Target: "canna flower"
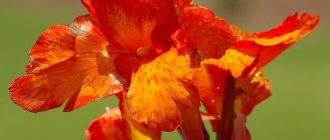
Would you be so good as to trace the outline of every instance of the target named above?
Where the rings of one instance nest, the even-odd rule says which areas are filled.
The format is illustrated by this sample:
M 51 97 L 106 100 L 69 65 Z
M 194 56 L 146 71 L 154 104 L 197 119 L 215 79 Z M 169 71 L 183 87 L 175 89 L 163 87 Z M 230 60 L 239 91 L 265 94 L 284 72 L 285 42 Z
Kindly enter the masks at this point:
M 211 121 L 214 131 L 223 131 L 218 129 L 229 129 L 224 131 L 224 135 L 229 135 L 232 139 L 247 140 L 251 139 L 245 124 L 246 118 L 252 111 L 255 106 L 267 98 L 271 95 L 269 82 L 264 77 L 262 73 L 262 68 L 286 49 L 292 45 L 297 41 L 311 32 L 317 25 L 319 17 L 304 13 L 299 18 L 297 13 L 287 18 L 276 28 L 265 32 L 261 32 L 250 34 L 245 33 L 237 28 L 236 26 L 231 26 L 231 29 L 237 37 L 236 43 L 227 50 L 224 56 L 219 59 L 206 59 L 201 62 L 201 67 L 194 73 L 193 82 L 198 88 L 201 100 L 207 111 L 208 115 L 213 115 L 214 117 Z M 226 121 L 232 123 L 231 128 L 223 128 Z M 219 128 L 219 123 L 223 125 Z M 228 111 L 228 108 L 232 108 L 233 109 Z M 229 99 L 231 103 L 227 103 Z
M 88 14 L 79 16 L 69 25 L 58 25 L 51 27 L 41 34 L 29 54 L 31 59 L 25 67 L 26 75 L 18 78 L 10 85 L 9 89 L 14 103 L 31 112 L 40 112 L 59 107 L 65 103 L 64 111 L 71 111 L 98 99 L 116 95 L 120 99 L 119 109 L 110 110 L 106 113 L 92 122 L 86 133 L 87 139 L 160 139 L 160 131 L 172 131 L 179 127 L 184 139 L 202 140 L 205 136 L 199 110 L 200 102 L 205 106 L 208 115 L 215 116 L 212 122 L 213 129 L 225 139 L 251 139 L 248 131 L 245 125 L 247 117 L 256 105 L 271 95 L 269 83 L 263 76 L 262 68 L 287 48 L 312 31 L 317 25 L 318 17 L 304 14 L 300 17 L 296 14 L 288 18 L 278 27 L 269 31 L 250 34 L 245 33 L 236 27 L 228 25 L 225 20 L 217 16 L 209 9 L 193 4 L 191 0 L 171 0 L 167 1 L 155 0 L 82 0 L 82 4 L 87 8 Z
M 198 109 L 199 105 L 199 95 L 191 80 L 191 73 L 194 67 L 198 66 L 198 55 L 202 58 L 219 58 L 224 55 L 226 50 L 235 43 L 235 37 L 229 26 L 223 19 L 216 17 L 212 11 L 192 4 L 191 0 L 175 0 L 171 1 L 149 0 L 142 1 L 132 0 L 81 0 L 89 14 L 77 17 L 71 25 L 57 25 L 49 28 L 40 36 L 30 52 L 30 60 L 25 69 L 27 75 L 17 78 L 9 87 L 12 100 L 18 105 L 31 112 L 40 112 L 59 107 L 67 101 L 63 111 L 71 111 L 98 99 L 107 97 L 118 93 L 124 90 L 128 90 L 125 95 L 128 113 L 135 121 L 156 130 L 172 131 L 181 125 L 184 132 L 192 134 L 191 136 L 202 137 L 201 130 L 201 120 Z M 197 121 L 190 125 L 189 121 Z

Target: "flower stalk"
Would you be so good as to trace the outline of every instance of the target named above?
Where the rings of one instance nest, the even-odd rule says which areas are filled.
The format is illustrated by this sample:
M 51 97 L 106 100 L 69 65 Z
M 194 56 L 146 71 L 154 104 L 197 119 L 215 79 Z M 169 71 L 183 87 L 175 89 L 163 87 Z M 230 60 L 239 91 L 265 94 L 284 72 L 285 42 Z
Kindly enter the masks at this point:
M 218 128 L 219 128 L 217 132 L 217 140 L 231 140 L 233 127 L 233 121 L 235 117 L 234 106 L 235 94 L 235 78 L 230 75 L 228 75 L 225 79 L 225 83 L 226 83 L 224 88 L 225 94 L 224 92 L 224 97 L 221 115 L 221 119 L 218 124 Z
M 198 109 L 182 109 L 182 114 L 183 122 L 181 126 L 180 127 L 181 134 L 183 139 L 186 140 L 205 140 L 203 123 L 201 118 L 200 113 Z

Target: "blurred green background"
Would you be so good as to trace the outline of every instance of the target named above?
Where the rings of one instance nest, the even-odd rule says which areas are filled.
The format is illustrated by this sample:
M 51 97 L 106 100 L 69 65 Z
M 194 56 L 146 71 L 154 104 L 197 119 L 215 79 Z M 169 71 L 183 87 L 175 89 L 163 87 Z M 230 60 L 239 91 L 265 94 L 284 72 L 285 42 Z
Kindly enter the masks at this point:
M 330 50 L 329 46 L 330 40 L 329 36 L 330 26 L 330 1 L 324 0 L 301 0 L 297 1 L 277 0 L 200 0 L 194 2 L 211 8 L 220 16 L 225 18 L 229 23 L 237 25 L 248 32 L 263 31 L 275 27 L 286 17 L 296 12 L 310 12 L 321 16 L 321 20 L 317 29 L 310 35 L 300 41 L 293 47 L 289 49 L 265 68 L 265 74 L 272 84 L 272 97 L 259 105 L 248 119 L 248 126 L 254 140 L 330 140 Z M 0 7 L 0 94 L 0 140 L 80 140 L 84 139 L 84 132 L 90 121 L 104 112 L 106 106 L 112 107 L 116 106 L 116 99 L 112 97 L 94 102 L 73 112 L 67 113 L 61 112 L 62 108 L 35 114 L 26 111 L 15 105 L 10 99 L 7 88 L 9 83 L 17 77 L 24 75 L 24 67 L 28 60 L 28 52 L 38 37 L 47 27 L 57 24 L 69 24 L 77 16 L 86 12 L 79 0 L 31 0 L 27 1 L 17 0 L 0 0 Z M 165 133 L 163 139 L 180 139 L 176 133 Z M 214 134 L 210 135 L 214 140 Z

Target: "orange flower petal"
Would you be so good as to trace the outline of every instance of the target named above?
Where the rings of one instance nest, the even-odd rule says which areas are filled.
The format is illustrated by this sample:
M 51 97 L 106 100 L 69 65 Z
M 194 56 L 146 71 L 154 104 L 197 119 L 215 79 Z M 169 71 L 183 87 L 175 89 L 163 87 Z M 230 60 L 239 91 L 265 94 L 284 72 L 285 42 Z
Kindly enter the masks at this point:
M 221 116 L 222 104 L 223 100 L 225 83 L 224 83 L 226 76 L 228 73 L 222 69 L 217 66 L 213 65 L 202 65 L 200 69 L 199 70 L 194 72 L 193 80 L 193 84 L 197 87 L 199 92 L 201 101 L 205 107 L 207 114 L 213 114 L 210 116 Z M 217 130 L 218 120 L 210 120 L 213 128 L 213 130 Z
M 109 41 L 116 41 L 115 43 L 128 50 L 134 52 L 141 47 L 148 47 L 152 45 L 151 39 L 151 34 L 156 25 L 156 18 L 155 11 L 152 10 L 151 7 L 138 1 L 124 0 L 119 1 L 109 0 L 94 1 L 92 0 L 83 0 L 84 5 L 86 5 L 93 18 L 95 18 L 100 27 L 104 32 Z
M 116 74 L 112 73 L 115 71 L 114 61 L 115 55 L 111 53 L 108 53 L 107 48 L 108 43 L 103 35 L 95 25 L 94 27 L 90 21 L 89 17 L 83 17 L 77 19 L 73 26 L 79 30 L 79 29 L 83 32 L 81 36 L 77 36 L 76 45 L 76 53 L 77 51 L 76 59 L 77 71 L 84 74 L 84 76 L 80 90 L 75 93 L 70 99 L 67 104 L 64 110 L 67 111 L 71 111 L 74 109 L 100 98 L 104 98 L 116 93 L 120 92 L 122 89 L 122 83 L 123 79 Z
M 127 98 L 128 107 L 134 119 L 149 126 L 149 127 L 166 131 L 173 131 L 182 121 L 180 113 L 177 107 L 178 104 L 188 107 L 193 107 L 198 105 L 198 95 L 191 91 L 188 85 L 184 80 L 186 74 L 188 74 L 191 70 L 189 67 L 190 64 L 189 57 L 185 56 L 178 56 L 176 49 L 172 49 L 149 62 L 142 64 L 134 74 L 133 73 L 132 81 Z
M 72 96 L 65 110 L 68 111 L 83 105 L 96 99 L 105 97 L 120 91 L 122 87 L 118 79 L 111 73 L 114 68 L 111 58 L 106 50 L 107 43 L 98 30 L 89 20 L 89 16 L 82 16 L 77 18 L 73 24 L 69 26 L 64 26 L 51 28 L 46 32 L 55 34 L 50 34 L 44 33 L 42 38 L 51 39 L 53 43 L 48 44 L 52 46 L 46 46 L 41 48 L 53 48 L 46 51 L 39 50 L 38 57 L 44 56 L 46 58 L 41 58 L 37 60 L 47 60 L 47 62 L 61 62 L 59 63 L 48 63 L 47 68 L 36 65 L 32 71 L 32 73 L 17 79 L 10 85 L 9 89 L 11 93 L 11 98 L 17 105 L 21 106 L 27 110 L 34 112 L 38 112 L 47 110 L 58 107 Z M 59 48 L 69 48 L 67 47 L 57 45 L 67 45 L 69 44 L 55 43 L 63 41 L 63 38 L 57 37 L 61 31 L 64 35 L 63 29 L 70 31 L 65 36 L 72 36 L 69 38 L 75 38 L 74 55 L 65 61 L 59 60 L 54 60 L 58 57 L 46 57 L 50 54 L 61 53 L 56 51 L 62 50 L 61 52 L 65 53 L 64 49 L 56 49 Z M 39 45 L 35 45 L 34 52 L 41 46 Z M 45 34 L 49 35 L 46 38 Z M 36 72 L 37 69 L 41 71 Z M 59 31 L 54 31 L 59 29 Z
M 300 16 L 300 17 L 296 14 L 287 18 L 285 21 L 276 28 L 266 32 L 261 32 L 250 35 L 238 41 L 233 48 L 238 50 L 242 52 L 249 50 L 251 55 L 251 50 L 254 50 L 254 55 L 259 55 L 256 63 L 256 67 L 261 68 L 267 64 L 275 58 L 286 49 L 292 45 L 301 38 L 309 34 L 316 26 L 318 22 L 319 18 L 318 16 L 313 16 L 309 14 L 305 13 Z M 258 50 L 258 53 L 255 53 L 255 50 Z
M 133 119 L 129 111 L 127 104 L 126 95 L 127 97 L 127 91 L 125 90 L 123 90 L 119 96 L 120 102 L 120 110 L 121 108 L 123 118 L 124 118 L 129 125 L 131 131 L 130 134 L 132 139 L 135 140 L 160 140 L 161 138 L 161 131 L 154 129 L 150 128 L 142 123 L 140 123 Z
M 219 59 L 206 59 L 201 62 L 201 66 L 198 70 L 194 72 L 193 80 L 193 84 L 197 87 L 202 101 L 208 113 L 221 116 L 222 104 L 223 100 L 225 83 L 224 82 L 229 71 L 234 78 L 240 77 L 244 70 L 250 66 L 254 62 L 255 58 L 251 56 L 242 53 L 234 49 L 228 49 L 225 54 Z M 217 131 L 217 126 L 218 120 L 210 120 L 214 131 Z
M 213 65 L 217 66 L 222 69 L 230 71 L 233 77 L 234 76 L 236 78 L 240 76 L 244 70 L 254 62 L 255 58 L 251 56 L 240 52 L 234 49 L 229 49 L 224 53 L 226 54 L 219 59 L 208 59 L 201 61 L 202 65 Z
M 76 81 L 82 78 L 74 74 L 74 69 L 69 69 L 75 62 L 71 59 L 61 63 L 61 64 L 51 68 L 38 74 L 39 75 L 29 74 L 26 76 L 21 77 L 17 79 L 11 84 L 9 88 L 11 95 L 12 100 L 18 105 L 23 107 L 23 108 L 32 112 L 38 112 L 47 110 L 58 107 L 67 99 L 77 90 L 79 89 L 80 84 Z
M 171 8 L 173 9 L 173 5 L 169 5 L 168 2 L 157 3 L 155 0 L 142 1 L 130 0 L 102 0 L 98 1 L 88 0 L 82 0 L 83 4 L 86 6 L 90 13 L 97 22 L 101 29 L 104 33 L 111 44 L 118 45 L 128 51 L 144 56 L 149 56 L 157 52 L 158 49 L 162 50 L 164 49 L 168 49 L 168 41 L 170 34 L 174 29 L 177 25 L 177 20 L 175 20 L 174 10 L 167 10 L 167 9 Z M 149 49 L 152 48 L 149 54 L 141 54 L 137 52 L 140 49 Z M 165 8 L 158 6 L 165 6 L 161 4 L 166 4 Z M 159 33 L 164 33 L 160 35 Z M 162 43 L 166 42 L 166 44 Z
M 171 36 L 179 27 L 178 21 L 178 17 L 175 8 L 175 3 L 171 0 L 146 0 L 142 1 L 150 5 L 154 8 L 159 12 L 158 15 L 160 15 L 157 20 L 157 23 L 151 35 L 151 39 L 153 43 L 153 45 L 154 51 L 158 54 L 159 54 L 168 50 L 170 45 L 172 45 L 170 41 L 169 41 Z
M 180 23 L 182 27 L 186 34 L 187 40 L 193 45 L 198 48 L 203 58 L 220 58 L 230 46 L 234 44 L 236 39 L 233 35 L 229 27 L 226 22 L 222 19 L 214 15 L 209 9 L 198 7 L 186 7 L 180 17 Z
M 262 32 L 257 32 L 250 35 L 259 38 L 274 38 L 274 36 L 282 36 L 286 34 L 290 33 L 295 30 L 298 30 L 304 28 L 310 28 L 310 30 L 305 30 L 309 32 L 316 26 L 316 25 L 319 18 L 318 16 L 313 16 L 307 13 L 303 13 L 300 17 L 298 17 L 298 13 L 296 13 L 291 16 L 288 17 L 277 27 L 268 31 Z
M 119 108 L 114 108 L 110 110 L 109 110 L 101 116 L 93 121 L 91 123 L 88 128 L 85 132 L 86 138 L 89 140 L 130 140 L 130 131 L 129 127 L 127 123 L 122 117 Z
M 257 104 L 268 98 L 271 94 L 269 81 L 264 78 L 262 73 L 261 71 L 255 72 L 251 71 L 250 77 L 239 77 L 236 81 L 236 91 L 235 104 L 235 108 L 236 112 L 241 112 L 245 115 L 249 115 Z
M 194 72 L 193 79 L 193 83 L 198 89 L 200 96 L 201 100 L 205 106 L 207 111 L 212 114 L 216 114 L 221 113 L 217 111 L 221 110 L 221 107 L 222 97 L 224 93 L 223 89 L 225 82 L 224 84 L 224 79 L 227 73 L 223 70 L 216 66 L 210 65 L 202 65 L 202 66 L 199 70 Z M 216 74 L 218 76 L 213 76 Z M 221 106 L 216 106 L 219 105 Z
M 68 26 L 57 25 L 52 27 L 48 29 L 43 33 L 41 34 L 36 43 L 31 50 L 29 54 L 31 59 L 27 65 L 26 68 L 26 72 L 29 73 L 37 73 L 50 67 L 54 65 L 62 62 L 66 60 L 71 58 L 75 54 L 74 50 L 75 38 L 74 34 L 71 32 Z

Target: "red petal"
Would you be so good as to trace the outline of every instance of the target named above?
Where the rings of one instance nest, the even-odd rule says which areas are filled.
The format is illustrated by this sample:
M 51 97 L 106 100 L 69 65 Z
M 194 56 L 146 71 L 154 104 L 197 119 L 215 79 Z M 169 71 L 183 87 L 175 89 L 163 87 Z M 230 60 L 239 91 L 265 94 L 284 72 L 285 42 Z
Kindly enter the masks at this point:
M 72 59 L 67 60 L 58 65 L 52 67 L 47 70 L 42 72 L 37 75 L 30 74 L 26 76 L 21 77 L 17 79 L 11 84 L 9 88 L 11 95 L 11 99 L 18 105 L 23 107 L 23 108 L 32 112 L 38 112 L 47 110 L 58 107 L 63 104 L 65 100 L 69 98 L 75 91 L 79 89 L 80 85 L 78 81 L 82 78 L 74 74 L 74 70 L 69 69 L 74 63 Z
M 122 94 L 116 94 L 119 96 L 120 100 L 120 110 L 116 108 L 109 110 L 104 114 L 103 115 L 92 122 L 89 127 L 85 132 L 85 134 L 88 140 L 150 140 L 160 140 L 160 133 L 162 132 L 152 129 L 146 127 L 146 126 L 135 121 L 129 114 L 125 100 L 125 98 L 120 97 L 122 96 L 126 96 L 126 91 L 123 91 Z
M 72 96 L 65 110 L 68 111 L 83 105 L 96 99 L 106 97 L 121 90 L 121 84 L 115 76 L 111 73 L 114 69 L 113 60 L 112 56 L 110 57 L 106 50 L 107 44 L 104 37 L 90 21 L 88 16 L 82 16 L 77 18 L 73 24 L 69 26 L 55 26 L 46 31 L 40 38 L 45 38 L 44 41 L 37 42 L 33 49 L 31 62 L 40 62 L 40 64 L 48 64 L 46 65 L 33 65 L 33 69 L 29 69 L 34 73 L 19 78 L 12 83 L 9 88 L 12 100 L 18 105 L 32 112 L 38 112 L 48 110 L 59 106 Z M 59 37 L 59 34 L 68 38 L 73 38 L 75 44 L 69 52 L 74 50 L 73 56 L 65 60 L 62 59 L 59 54 L 67 52 L 64 48 L 71 44 L 60 43 L 63 41 L 63 37 Z M 40 42 L 51 42 L 46 39 L 50 40 L 54 43 L 44 43 L 40 46 Z M 38 61 L 32 60 L 38 55 Z M 44 48 L 52 48 L 45 51 L 43 51 Z M 57 57 L 49 57 L 50 54 Z M 41 46 L 43 45 L 51 45 L 49 46 Z M 74 92 L 77 95 L 73 96 Z
M 173 0 L 176 8 L 176 13 L 177 11 L 178 15 L 180 15 L 182 11 L 183 11 L 185 7 L 188 7 L 192 5 L 192 0 Z
M 224 93 L 224 89 L 223 89 L 225 85 L 224 80 L 226 76 L 228 73 L 225 71 L 216 66 L 212 65 L 202 65 L 202 66 L 199 70 L 194 73 L 193 82 L 193 83 L 198 89 L 200 95 L 201 101 L 205 107 L 205 110 L 206 108 L 208 114 L 212 114 L 216 116 L 220 116 L 221 115 L 222 105 Z M 211 124 L 213 128 L 214 131 L 217 130 L 218 120 L 211 120 Z
M 186 34 L 187 40 L 193 45 L 198 48 L 203 58 L 220 58 L 230 46 L 234 44 L 236 39 L 231 32 L 229 27 L 226 22 L 222 19 L 216 16 L 208 9 L 203 8 L 199 7 L 188 7 L 190 8 L 185 8 L 180 18 L 180 23 L 182 27 Z
M 228 73 L 236 78 L 240 77 L 244 70 L 245 70 L 254 62 L 255 58 L 245 54 L 233 49 L 228 49 L 225 54 L 219 59 L 206 59 L 202 61 L 201 66 L 198 71 L 194 72 L 193 83 L 198 89 L 201 99 L 208 113 L 220 116 L 221 114 L 224 91 L 223 91 L 225 86 L 224 79 Z M 217 130 L 217 120 L 213 120 L 211 121 L 213 128 L 213 130 Z
M 121 75 L 127 80 L 127 84 L 130 84 L 131 82 L 131 78 L 133 70 L 134 69 L 138 67 L 141 63 L 141 60 L 140 60 L 129 53 L 120 53 L 115 59 L 115 65 L 118 72 Z
M 261 71 L 257 72 L 252 71 L 249 76 L 250 77 L 241 77 L 237 78 L 236 82 L 236 86 L 237 90 L 236 89 L 235 106 L 236 112 L 241 112 L 245 115 L 249 115 L 252 111 L 256 105 L 260 103 L 266 99 L 271 96 L 270 88 L 270 84 L 268 80 L 264 78 L 262 73 Z
M 190 4 L 191 6 L 192 0 L 174 0 L 174 3 L 179 7 L 188 7 Z
M 129 127 L 127 123 L 122 117 L 119 108 L 115 108 L 110 110 L 109 110 L 100 117 L 91 122 L 90 126 L 88 128 L 85 132 L 85 134 L 88 140 L 130 140 L 130 132 Z
M 298 18 L 298 13 L 296 13 L 293 15 L 288 17 L 277 27 L 268 31 L 264 32 L 259 32 L 253 33 L 253 36 L 255 36 L 259 38 L 274 38 L 274 36 L 281 36 L 291 32 L 294 30 L 295 30 L 299 23 Z
M 43 33 L 41 34 L 36 43 L 31 50 L 29 54 L 31 59 L 27 65 L 26 68 L 26 72 L 29 73 L 37 73 L 48 68 L 53 65 L 60 63 L 66 60 L 71 58 L 75 54 L 74 49 L 75 40 L 75 36 L 70 30 L 68 26 L 58 25 L 52 27 L 48 29 Z
M 253 50 L 254 55 L 259 55 L 256 63 L 256 67 L 261 68 L 267 64 L 275 58 L 286 49 L 292 45 L 301 38 L 309 34 L 316 26 L 318 22 L 319 18 L 318 16 L 313 16 L 309 14 L 305 13 L 299 17 L 296 14 L 287 18 L 285 21 L 276 28 L 266 32 L 255 33 L 240 40 L 237 43 L 233 48 L 238 50 L 244 53 L 246 50 L 250 50 L 249 53 Z
M 168 49 L 169 44 L 168 40 L 169 40 L 170 35 L 177 26 L 177 21 L 172 2 L 162 2 L 154 0 L 141 1 L 131 0 L 101 0 L 97 1 L 87 0 L 82 0 L 83 4 L 86 6 L 90 13 L 97 22 L 101 29 L 104 33 L 111 44 L 118 45 L 127 50 L 131 52 L 136 53 L 140 55 L 150 55 L 159 51 Z M 139 48 L 142 49 L 146 49 L 153 48 L 150 54 L 140 54 L 137 52 Z
M 122 90 L 122 83 L 123 79 L 117 75 L 113 73 L 115 70 L 114 62 L 115 54 L 110 53 L 107 51 L 108 43 L 103 35 L 95 25 L 94 27 L 90 21 L 89 17 L 79 17 L 76 21 L 73 28 L 79 28 L 78 32 L 83 32 L 83 35 L 77 36 L 76 45 L 76 50 L 77 54 L 76 57 L 77 71 L 83 74 L 84 76 L 80 90 L 75 93 L 70 99 L 67 104 L 64 110 L 67 111 L 71 111 L 74 109 L 93 101 L 97 99 L 104 98 L 119 92 Z

